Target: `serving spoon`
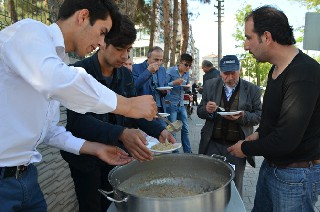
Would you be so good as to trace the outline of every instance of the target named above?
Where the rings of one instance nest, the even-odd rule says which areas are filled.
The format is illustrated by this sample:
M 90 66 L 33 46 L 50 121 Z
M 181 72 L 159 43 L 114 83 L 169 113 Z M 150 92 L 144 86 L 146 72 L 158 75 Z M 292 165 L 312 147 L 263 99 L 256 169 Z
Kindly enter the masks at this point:
M 223 108 L 218 106 L 218 108 L 223 112 L 226 110 Z
M 169 125 L 171 129 L 169 129 L 167 128 L 168 131 L 173 132 L 177 132 L 181 130 L 182 126 L 182 122 L 179 120 L 177 120 L 174 122 L 173 123 L 171 122 L 166 118 L 162 116 L 158 113 L 156 114 L 158 118 L 162 119 L 164 121 Z

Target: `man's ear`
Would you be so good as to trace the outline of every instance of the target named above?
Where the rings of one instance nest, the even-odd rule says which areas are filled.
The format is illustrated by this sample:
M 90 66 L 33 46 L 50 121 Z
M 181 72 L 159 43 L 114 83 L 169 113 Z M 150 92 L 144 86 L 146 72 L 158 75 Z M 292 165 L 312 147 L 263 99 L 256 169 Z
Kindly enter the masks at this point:
M 269 31 L 265 31 L 263 35 L 265 38 L 267 44 L 269 45 L 273 40 L 272 35 Z
M 80 10 L 77 17 L 78 18 L 78 22 L 81 26 L 85 21 L 87 19 L 89 19 L 89 11 L 87 9 L 83 9 L 81 10 Z

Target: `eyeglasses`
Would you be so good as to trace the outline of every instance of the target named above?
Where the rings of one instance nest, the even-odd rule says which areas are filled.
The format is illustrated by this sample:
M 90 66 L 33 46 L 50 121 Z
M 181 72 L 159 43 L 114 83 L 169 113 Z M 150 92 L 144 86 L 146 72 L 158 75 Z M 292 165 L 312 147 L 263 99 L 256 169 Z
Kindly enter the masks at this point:
M 182 63 L 185 67 L 188 67 L 186 68 L 193 66 L 191 65 L 192 64 Z

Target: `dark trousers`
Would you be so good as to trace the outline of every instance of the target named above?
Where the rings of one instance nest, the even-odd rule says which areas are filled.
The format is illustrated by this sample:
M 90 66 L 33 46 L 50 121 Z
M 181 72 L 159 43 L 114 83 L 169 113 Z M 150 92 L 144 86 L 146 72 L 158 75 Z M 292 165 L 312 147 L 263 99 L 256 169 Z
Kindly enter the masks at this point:
M 198 106 L 197 95 L 197 93 L 193 93 L 193 105 L 194 105 Z
M 74 182 L 76 194 L 79 206 L 79 212 L 105 212 L 108 208 L 112 202 L 98 192 L 98 189 L 102 189 L 106 191 L 112 191 L 112 187 L 108 181 L 108 175 L 109 171 L 114 167 L 112 166 L 96 166 L 93 170 L 89 172 L 85 172 L 75 168 L 69 165 L 72 177 Z
M 210 155 L 215 154 L 220 155 L 226 157 L 227 161 L 228 162 L 235 166 L 235 176 L 234 181 L 237 189 L 241 197 L 242 197 L 243 185 L 243 179 L 246 163 L 246 158 L 239 158 L 232 155 L 227 151 L 227 148 L 231 146 L 233 144 L 222 144 L 211 140 L 208 147 L 206 154 L 206 155 Z

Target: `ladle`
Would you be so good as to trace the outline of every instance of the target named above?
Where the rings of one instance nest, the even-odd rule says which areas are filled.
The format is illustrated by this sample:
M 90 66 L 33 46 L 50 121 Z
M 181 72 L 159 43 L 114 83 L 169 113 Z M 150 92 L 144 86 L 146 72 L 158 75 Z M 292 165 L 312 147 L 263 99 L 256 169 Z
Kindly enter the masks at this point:
M 161 119 L 167 123 L 170 127 L 169 129 L 167 126 L 167 130 L 171 132 L 177 132 L 181 130 L 182 126 L 182 122 L 179 120 L 177 120 L 174 122 L 173 123 L 168 120 L 167 118 L 163 117 L 158 113 L 157 114 L 156 113 L 157 117 Z

